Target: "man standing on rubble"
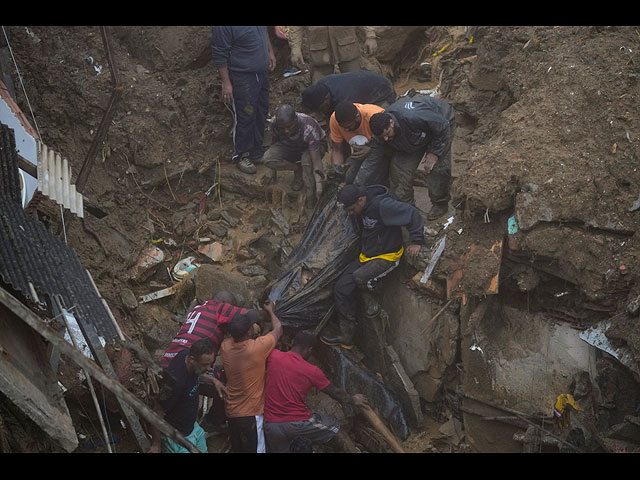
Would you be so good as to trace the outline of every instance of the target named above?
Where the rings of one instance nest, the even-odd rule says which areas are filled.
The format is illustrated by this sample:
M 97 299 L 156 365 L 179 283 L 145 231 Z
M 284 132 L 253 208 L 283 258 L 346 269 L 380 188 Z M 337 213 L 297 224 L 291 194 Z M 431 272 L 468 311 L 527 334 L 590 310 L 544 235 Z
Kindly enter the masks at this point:
M 345 102 L 377 105 L 384 108 L 395 102 L 397 95 L 391 82 L 386 76 L 364 70 L 361 71 L 328 75 L 316 83 L 306 88 L 302 93 L 302 105 L 311 112 L 317 112 L 322 119 L 328 119 L 339 103 Z
M 357 71 L 361 69 L 361 49 L 355 26 L 292 26 L 289 30 L 288 40 L 291 52 L 291 62 L 293 66 L 302 69 L 306 63 L 302 53 L 303 37 L 306 32 L 312 78 L 312 83 L 317 83 L 321 78 L 334 73 L 335 64 L 341 73 Z M 362 26 L 365 36 L 364 50 L 367 55 L 374 55 L 377 50 L 377 37 L 374 27 Z
M 428 220 L 434 220 L 447 213 L 450 198 L 451 164 L 451 148 L 456 126 L 454 110 L 448 103 L 430 96 L 422 96 L 410 98 L 404 98 L 396 102 L 380 113 L 373 115 L 370 120 L 371 129 L 377 141 L 372 142 L 372 149 L 360 169 L 355 181 L 362 185 L 385 183 L 387 178 L 392 192 L 399 200 L 409 203 L 414 203 L 413 180 L 417 169 L 421 164 L 427 174 L 426 180 L 432 207 L 427 216 Z
M 274 348 L 267 360 L 264 419 L 267 448 L 268 453 L 286 453 L 291 451 L 291 446 L 294 439 L 304 438 L 315 444 L 331 443 L 339 452 L 355 453 L 357 450 L 348 435 L 341 429 L 338 421 L 331 417 L 309 410 L 306 405 L 306 399 L 310 390 L 314 388 L 325 393 L 345 407 L 349 405 L 357 407 L 368 405 L 366 399 L 362 394 L 350 395 L 330 383 L 321 369 L 308 361 L 317 343 L 317 337 L 306 331 L 298 331 L 291 348 L 287 353 Z
M 199 394 L 200 378 L 211 366 L 215 357 L 213 341 L 207 338 L 196 341 L 189 349 L 183 350 L 172 359 L 166 371 L 169 375 L 163 377 L 166 383 L 164 387 L 169 393 L 156 403 L 155 409 L 166 421 L 183 435 L 201 451 L 207 452 L 205 433 L 196 420 L 199 407 Z M 152 444 L 148 453 L 188 453 L 188 450 L 171 438 L 162 436 L 159 430 L 152 428 Z
M 263 307 L 270 317 L 272 328 L 270 332 L 255 339 L 252 338 L 253 325 L 258 322 L 257 310 L 250 310 L 243 314 L 238 313 L 230 320 L 228 329 L 231 336 L 223 341 L 221 347 L 221 354 L 227 380 L 225 402 L 232 452 L 237 453 L 265 453 L 264 432 L 263 428 L 264 418 L 264 387 L 266 363 L 267 358 L 275 347 L 282 334 L 282 325 L 275 313 L 273 303 L 268 303 Z
M 370 104 L 363 104 L 348 102 L 341 102 L 337 106 L 330 119 L 330 127 L 332 147 L 331 157 L 333 166 L 338 167 L 342 165 L 349 165 L 344 181 L 348 184 L 353 183 L 358 170 L 369 152 L 370 148 L 369 144 L 372 138 L 372 134 L 369 123 L 371 116 L 384 110 L 381 106 Z
M 242 172 L 253 174 L 257 172 L 254 162 L 259 161 L 263 154 L 263 140 L 269 103 L 269 72 L 275 70 L 276 60 L 266 26 L 213 26 L 212 33 L 213 58 L 222 82 L 222 101 L 233 109 L 234 121 L 233 137 L 234 149 L 232 160 Z
M 397 200 L 391 195 L 387 187 L 380 185 L 374 185 L 363 187 L 356 184 L 350 184 L 343 187 L 338 194 L 338 202 L 343 205 L 349 215 L 354 217 L 361 237 L 361 252 L 358 259 L 348 266 L 337 280 L 334 289 L 335 308 L 340 332 L 334 336 L 321 335 L 321 340 L 328 345 L 339 345 L 348 349 L 352 348 L 355 329 L 357 325 L 357 292 L 361 293 L 365 306 L 365 312 L 368 317 L 375 317 L 379 312 L 379 303 L 372 295 L 380 281 L 399 265 L 400 259 L 404 253 L 402 227 L 406 227 L 412 243 L 405 249 L 410 257 L 416 257 L 424 243 L 424 222 L 418 211 L 413 205 Z
M 306 194 L 311 203 L 314 198 L 318 199 L 322 192 L 322 180 L 324 176 L 322 158 L 327 150 L 326 134 L 315 119 L 305 114 L 296 112 L 291 105 L 285 104 L 278 107 L 270 124 L 273 143 L 264 154 L 263 161 L 266 166 L 273 170 L 275 175 L 278 170 L 294 170 L 292 189 L 299 192 L 304 184 Z

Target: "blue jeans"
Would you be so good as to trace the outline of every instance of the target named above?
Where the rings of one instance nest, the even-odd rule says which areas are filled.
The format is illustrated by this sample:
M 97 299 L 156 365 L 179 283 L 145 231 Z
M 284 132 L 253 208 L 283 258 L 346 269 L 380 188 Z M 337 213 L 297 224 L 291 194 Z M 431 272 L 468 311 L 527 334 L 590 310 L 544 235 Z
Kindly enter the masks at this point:
M 229 71 L 230 77 L 233 89 L 233 106 L 235 117 L 235 123 L 233 132 L 234 154 L 234 159 L 243 154 L 248 153 L 251 160 L 262 157 L 263 151 L 264 132 L 269 105 L 269 79 L 268 72 L 248 73 Z

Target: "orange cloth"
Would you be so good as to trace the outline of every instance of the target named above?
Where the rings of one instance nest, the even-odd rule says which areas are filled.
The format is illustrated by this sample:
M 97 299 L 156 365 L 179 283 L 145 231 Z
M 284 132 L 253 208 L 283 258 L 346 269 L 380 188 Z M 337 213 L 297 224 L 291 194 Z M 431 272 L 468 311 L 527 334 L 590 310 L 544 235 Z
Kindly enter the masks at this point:
M 255 339 L 251 339 L 236 343 L 232 338 L 227 338 L 222 342 L 220 350 L 227 381 L 226 385 L 227 395 L 225 406 L 227 416 L 232 418 L 262 415 L 264 411 L 264 395 L 266 360 L 276 344 L 275 336 L 268 334 Z
M 384 111 L 384 109 L 376 105 L 370 104 L 363 104 L 353 103 L 359 111 L 362 118 L 359 128 L 354 131 L 348 131 L 341 127 L 335 118 L 335 113 L 331 114 L 330 122 L 331 140 L 336 143 L 340 143 L 344 141 L 348 143 L 351 138 L 358 135 L 363 135 L 369 140 L 371 140 L 372 134 L 369 124 L 371 116 L 377 113 Z

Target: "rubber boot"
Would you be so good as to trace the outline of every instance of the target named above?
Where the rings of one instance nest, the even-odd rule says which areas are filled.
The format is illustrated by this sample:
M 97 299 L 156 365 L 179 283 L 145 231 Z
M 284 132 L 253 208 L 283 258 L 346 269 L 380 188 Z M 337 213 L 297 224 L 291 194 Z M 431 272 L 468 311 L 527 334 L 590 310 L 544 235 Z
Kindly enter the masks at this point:
M 328 345 L 333 346 L 339 345 L 343 348 L 350 350 L 353 346 L 353 339 L 356 323 L 342 320 L 340 322 L 340 332 L 336 335 L 331 336 L 329 335 L 321 335 L 320 338 L 322 342 Z
M 365 315 L 370 318 L 372 318 L 378 315 L 380 311 L 380 304 L 376 297 L 371 292 L 367 291 L 362 291 L 362 297 L 364 305 L 365 311 Z
M 439 202 L 437 203 L 433 203 L 432 207 L 429 211 L 427 215 L 427 220 L 435 220 L 441 217 L 447 213 L 449 208 L 448 202 Z

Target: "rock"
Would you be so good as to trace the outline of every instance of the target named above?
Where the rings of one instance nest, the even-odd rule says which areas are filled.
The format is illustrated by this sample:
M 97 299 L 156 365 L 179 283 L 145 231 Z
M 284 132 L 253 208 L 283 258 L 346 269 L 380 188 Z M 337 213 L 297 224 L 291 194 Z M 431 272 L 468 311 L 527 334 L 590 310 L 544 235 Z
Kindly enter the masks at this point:
M 123 288 L 120 292 L 120 297 L 123 303 L 127 308 L 134 309 L 138 307 L 138 303 L 137 299 L 135 295 L 131 290 L 127 288 Z
M 226 271 L 215 265 L 201 265 L 193 275 L 196 291 L 196 297 L 199 303 L 212 298 L 215 293 L 222 290 L 231 292 L 236 298 L 238 306 L 251 307 L 257 301 L 267 283 L 265 277 L 258 276 L 254 277 L 247 277 L 238 273 Z
M 240 271 L 245 275 L 253 277 L 258 276 L 266 276 L 269 272 L 264 268 L 258 265 L 245 265 L 240 266 Z
M 165 348 L 170 343 L 172 339 L 178 331 L 179 326 L 174 319 L 173 313 L 160 305 L 151 303 L 149 304 L 140 304 L 136 310 L 133 318 L 140 332 L 142 332 L 144 343 L 150 351 Z

